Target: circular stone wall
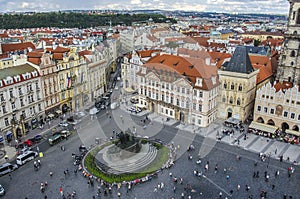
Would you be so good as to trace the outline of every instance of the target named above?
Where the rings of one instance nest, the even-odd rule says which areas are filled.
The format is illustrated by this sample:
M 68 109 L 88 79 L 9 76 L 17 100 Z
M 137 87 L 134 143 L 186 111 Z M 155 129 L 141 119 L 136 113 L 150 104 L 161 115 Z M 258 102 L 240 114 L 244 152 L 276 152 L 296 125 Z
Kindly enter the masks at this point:
M 134 153 L 124 150 L 117 148 L 114 144 L 110 142 L 94 148 L 88 152 L 83 161 L 84 167 L 90 174 L 109 182 L 120 182 L 124 181 L 132 180 L 143 177 L 156 171 L 163 168 L 168 159 L 169 155 L 169 149 L 166 147 L 157 143 L 153 143 L 147 142 L 141 145 L 141 149 L 138 153 Z

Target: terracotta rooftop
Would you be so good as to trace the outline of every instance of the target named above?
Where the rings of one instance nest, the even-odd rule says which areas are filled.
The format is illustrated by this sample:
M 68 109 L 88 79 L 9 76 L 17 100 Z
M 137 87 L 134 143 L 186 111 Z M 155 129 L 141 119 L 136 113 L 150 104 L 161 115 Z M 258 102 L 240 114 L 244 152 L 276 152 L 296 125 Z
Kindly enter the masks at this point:
M 274 85 L 275 90 L 276 88 L 276 92 L 278 92 L 280 90 L 285 90 L 293 87 L 293 83 L 284 81 L 285 82 L 276 82 Z
M 146 64 L 147 67 L 149 63 L 150 64 L 156 64 L 155 66 L 163 67 L 166 70 L 175 71 L 182 76 L 186 77 L 186 78 L 194 84 L 196 83 L 196 78 L 202 78 L 203 80 L 203 85 L 201 88 L 205 90 L 209 90 L 215 86 L 217 85 L 212 83 L 211 77 L 215 76 L 217 80 L 217 67 L 213 66 L 207 66 L 204 59 L 201 59 L 186 57 L 177 56 L 173 55 L 164 54 L 151 58 Z
M 21 51 L 26 50 L 24 49 L 32 48 L 30 49 L 35 50 L 35 47 L 33 43 L 29 42 L 25 42 L 23 43 L 19 43 L 3 44 L 1 45 L 2 49 L 2 52 L 3 54 L 12 52 L 20 50 Z
M 269 78 L 273 75 L 272 68 L 272 64 L 270 58 L 267 56 L 262 56 L 250 55 L 250 60 L 252 64 L 253 68 L 258 69 L 259 69 L 259 72 L 257 76 L 257 84 L 258 84 Z

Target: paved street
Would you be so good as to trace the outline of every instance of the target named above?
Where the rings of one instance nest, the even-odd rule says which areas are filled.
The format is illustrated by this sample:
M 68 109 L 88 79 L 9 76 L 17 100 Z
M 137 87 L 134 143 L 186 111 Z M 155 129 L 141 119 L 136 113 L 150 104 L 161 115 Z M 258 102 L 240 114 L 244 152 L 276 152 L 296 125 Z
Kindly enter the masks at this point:
M 121 107 L 114 110 L 103 110 L 95 116 L 91 117 L 87 111 L 80 124 L 75 125 L 76 132 L 69 139 L 50 147 L 46 140 L 38 146 L 45 156 L 41 158 L 42 166 L 38 171 L 34 171 L 33 162 L 28 163 L 12 173 L 11 178 L 7 175 L 0 178 L 0 182 L 5 187 L 7 194 L 2 198 L 44 198 L 44 194 L 54 199 L 62 198 L 58 189 L 62 187 L 65 197 L 75 189 L 77 194 L 76 198 L 91 198 L 96 195 L 97 186 L 88 185 L 87 180 L 81 173 L 73 174 L 74 167 L 71 153 L 78 153 L 78 145 L 83 144 L 89 147 L 96 144 L 96 139 L 103 142 L 113 136 L 113 131 L 118 132 L 129 128 L 140 136 L 160 139 L 165 143 L 169 145 L 173 143 L 177 150 L 175 165 L 167 170 L 162 170 L 156 178 L 135 186 L 127 193 L 126 185 L 120 188 L 121 198 L 146 198 L 181 198 L 181 194 L 184 193 L 184 198 L 188 198 L 189 194 L 193 198 L 218 198 L 221 191 L 223 198 L 247 198 L 251 195 L 255 198 L 260 198 L 261 190 L 265 190 L 268 198 L 283 198 L 283 195 L 298 197 L 298 188 L 300 181 L 300 175 L 299 166 L 295 166 L 295 172 L 289 178 L 287 170 L 294 160 L 299 162 L 299 146 L 293 145 L 248 134 L 246 141 L 243 134 L 236 131 L 233 137 L 225 136 L 218 142 L 216 138 L 217 132 L 223 129 L 222 121 L 217 121 L 209 127 L 199 129 L 189 125 L 184 125 L 172 120 L 167 121 L 164 117 L 151 113 L 144 112 L 136 114 L 131 114 L 126 109 L 128 105 L 124 103 Z M 113 188 L 112 194 L 107 196 L 101 194 L 101 198 L 118 198 L 116 188 Z M 40 193 L 40 182 L 49 182 L 45 193 Z M 260 152 L 268 154 L 267 158 L 263 163 L 258 156 Z M 164 182 L 164 188 L 155 192 L 155 188 L 160 182 Z M 187 147 L 192 143 L 196 149 L 187 153 Z M 173 182 L 173 176 L 178 179 L 183 178 L 183 184 Z M 278 158 L 282 154 L 285 161 L 288 156 L 291 160 L 280 162 Z M 195 176 L 194 171 L 204 174 L 200 177 Z M 268 182 L 264 181 L 265 171 L 269 178 Z M 253 177 L 254 172 L 259 172 L 259 177 Z M 279 176 L 275 178 L 275 172 L 279 170 Z M 184 189 L 188 183 L 192 189 Z M 203 169 L 209 161 L 208 170 Z M 146 115 L 151 121 L 144 121 Z M 66 151 L 60 150 L 63 144 Z M 194 158 L 188 161 L 189 154 Z M 249 191 L 245 190 L 246 185 L 250 187 Z M 69 174 L 63 174 L 68 168 Z M 202 163 L 197 164 L 198 157 Z M 239 146 L 235 140 L 240 140 Z M 53 171 L 53 177 L 48 174 Z M 240 184 L 240 191 L 236 189 Z M 238 155 L 241 159 L 237 160 Z

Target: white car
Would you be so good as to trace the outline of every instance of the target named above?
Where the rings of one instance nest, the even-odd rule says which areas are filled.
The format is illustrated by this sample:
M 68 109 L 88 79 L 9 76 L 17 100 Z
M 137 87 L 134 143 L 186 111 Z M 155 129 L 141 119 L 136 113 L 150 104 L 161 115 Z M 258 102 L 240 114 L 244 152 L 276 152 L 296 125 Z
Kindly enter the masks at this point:
M 67 127 L 69 124 L 65 121 L 61 121 L 63 122 L 59 122 L 59 126 Z
M 5 195 L 5 190 L 1 184 L 0 185 L 0 194 L 1 196 Z

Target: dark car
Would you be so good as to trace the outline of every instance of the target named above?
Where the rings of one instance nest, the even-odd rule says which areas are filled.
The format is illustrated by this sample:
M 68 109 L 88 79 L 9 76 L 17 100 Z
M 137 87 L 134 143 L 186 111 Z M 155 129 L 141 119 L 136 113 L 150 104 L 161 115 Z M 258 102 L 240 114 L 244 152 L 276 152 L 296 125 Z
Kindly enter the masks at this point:
M 84 145 L 80 145 L 79 147 L 79 151 L 82 152 L 87 151 L 87 149 Z
M 40 142 L 42 140 L 42 136 L 38 134 L 39 135 L 34 136 L 34 138 L 36 142 Z

